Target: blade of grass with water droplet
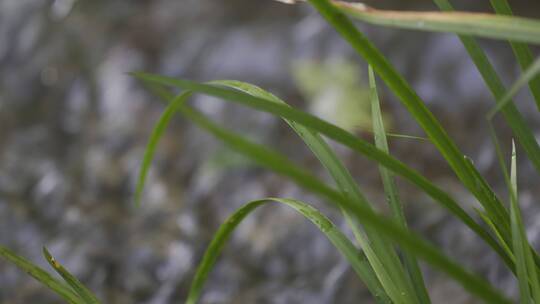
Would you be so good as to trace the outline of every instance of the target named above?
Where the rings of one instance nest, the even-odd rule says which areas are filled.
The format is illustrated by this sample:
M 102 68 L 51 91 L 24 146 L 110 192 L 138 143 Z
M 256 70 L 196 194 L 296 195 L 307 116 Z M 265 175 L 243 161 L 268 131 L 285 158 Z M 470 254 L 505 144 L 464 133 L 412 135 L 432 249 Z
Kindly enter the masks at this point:
M 436 201 L 453 213 L 497 252 L 508 266 L 513 266 L 501 246 L 456 203 L 451 196 L 436 186 L 424 177 L 390 155 L 336 126 L 311 115 L 287 106 L 270 101 L 235 90 L 227 89 L 206 84 L 201 84 L 179 79 L 143 73 L 131 73 L 144 82 L 176 87 L 193 91 L 220 98 L 226 101 L 238 103 L 262 111 L 295 121 L 320 133 L 383 165 L 397 174 L 405 178 L 420 188 Z
M 515 136 L 525 151 L 529 159 L 533 164 L 537 171 L 540 172 L 540 147 L 537 142 L 535 137 L 531 130 L 527 125 L 523 117 L 516 107 L 513 102 L 509 102 L 500 109 L 505 119 L 512 130 Z M 487 86 L 497 101 L 503 99 L 506 93 L 504 86 L 495 69 L 484 52 L 475 39 L 469 36 L 459 35 L 459 38 L 479 71 Z M 434 0 L 435 4 L 443 11 L 453 11 L 454 9 L 448 0 Z M 498 230 L 504 229 L 501 233 L 507 244 L 511 244 L 510 231 L 504 228 L 505 224 L 494 223 Z M 540 265 L 540 258 L 535 254 L 536 265 Z M 488 214 L 493 220 L 493 214 Z
M 266 203 L 274 202 L 284 204 L 296 210 L 314 224 L 332 243 L 348 261 L 359 276 L 366 284 L 376 299 L 377 303 L 392 303 L 386 295 L 377 279 L 372 277 L 371 273 L 373 272 L 365 256 L 354 247 L 354 246 L 341 231 L 334 226 L 328 218 L 314 208 L 307 204 L 297 200 L 276 198 L 268 198 L 250 202 L 245 205 L 233 213 L 220 227 L 214 236 L 204 255 L 202 260 L 199 265 L 190 289 L 186 304 L 195 304 L 199 298 L 209 274 L 222 250 L 230 236 L 241 222 L 245 218 L 257 208 Z
M 78 304 L 84 304 L 83 300 L 71 290 L 71 288 L 54 278 L 51 274 L 10 250 L 0 245 L 0 256 L 17 266 L 19 268 L 50 289 L 69 303 Z
M 380 101 L 378 95 L 375 76 L 370 65 L 368 69 L 370 92 L 370 96 L 374 137 L 376 147 L 385 152 L 390 154 L 383 120 L 380 105 Z M 397 187 L 392 173 L 382 165 L 379 165 L 379 169 L 382 180 L 385 193 L 393 214 L 394 219 L 405 229 L 407 229 L 407 223 L 400 200 Z M 402 255 L 417 296 L 419 299 L 420 303 L 430 303 L 429 295 L 426 288 L 421 270 L 415 257 L 405 251 Z
M 86 288 L 80 281 L 66 270 L 50 253 L 44 246 L 43 248 L 43 255 L 47 261 L 51 266 L 64 280 L 81 298 L 85 304 L 99 304 L 99 300 L 93 295 L 91 291 Z

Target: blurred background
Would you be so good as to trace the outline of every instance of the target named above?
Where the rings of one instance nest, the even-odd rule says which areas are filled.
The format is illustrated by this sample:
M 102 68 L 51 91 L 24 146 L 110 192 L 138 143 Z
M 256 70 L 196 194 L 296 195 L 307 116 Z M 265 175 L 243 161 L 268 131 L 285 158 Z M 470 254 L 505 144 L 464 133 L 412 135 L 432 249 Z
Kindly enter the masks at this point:
M 214 232 L 229 214 L 247 201 L 270 195 L 306 199 L 343 227 L 338 211 L 283 178 L 262 169 L 228 149 L 181 117 L 175 118 L 159 144 L 140 209 L 133 208 L 134 187 L 145 146 L 153 126 L 165 106 L 127 73 L 133 71 L 146 71 L 197 80 L 235 79 L 254 83 L 291 103 L 337 124 L 368 140 L 371 136 L 365 62 L 307 5 L 287 5 L 269 0 L 90 0 L 0 0 L 0 243 L 45 267 L 40 248 L 46 245 L 55 256 L 106 303 L 180 303 L 185 298 L 196 267 Z M 323 235 L 302 217 L 286 207 L 274 205 L 260 209 L 240 226 L 227 246 L 203 292 L 201 303 L 371 303 L 371 298 L 348 265 Z M 358 24 L 408 80 L 495 189 L 507 197 L 483 116 L 494 101 L 459 41 L 452 35 L 403 31 Z M 398 181 L 410 226 L 456 259 L 512 294 L 518 293 L 513 281 L 495 256 L 459 222 L 410 184 Z M 202 96 L 195 96 L 193 104 L 216 121 L 283 152 L 296 162 L 329 180 L 306 147 L 283 122 L 271 116 Z M 445 188 L 470 212 L 477 203 L 462 187 L 429 142 L 409 139 L 391 139 L 391 152 Z M 0 260 L 0 303 L 58 303 L 58 298 L 15 267 Z M 334 145 L 367 196 L 382 213 L 387 210 L 376 165 L 342 147 Z M 534 245 L 539 241 L 538 177 L 522 152 L 518 150 L 521 202 Z M 474 299 L 445 276 L 425 267 L 426 280 L 434 303 L 476 303 Z M 387 127 L 391 132 L 424 136 L 399 102 L 379 83 Z M 508 86 L 520 73 L 507 43 L 481 41 Z M 530 126 L 540 135 L 540 119 L 528 91 L 515 98 Z M 403 1 L 382 0 L 367 2 L 378 8 L 436 10 L 431 1 Z M 510 2 L 518 16 L 540 17 L 540 2 L 517 0 Z M 459 10 L 490 11 L 488 1 L 454 1 Z M 495 120 L 505 148 L 509 148 L 511 135 L 503 120 Z

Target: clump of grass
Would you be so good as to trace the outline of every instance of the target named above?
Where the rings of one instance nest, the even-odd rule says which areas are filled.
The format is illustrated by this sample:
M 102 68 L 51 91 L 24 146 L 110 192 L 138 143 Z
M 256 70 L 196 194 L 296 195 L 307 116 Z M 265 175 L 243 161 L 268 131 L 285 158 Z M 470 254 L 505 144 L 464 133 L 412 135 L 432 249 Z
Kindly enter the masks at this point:
M 493 250 L 516 277 L 520 292 L 520 303 L 540 302 L 540 285 L 538 277 L 540 257 L 527 240 L 519 209 L 516 156 L 514 144 L 509 175 L 491 120 L 500 111 L 529 159 L 540 173 L 540 148 L 532 132 L 513 103 L 511 98 L 527 84 L 540 107 L 540 59 L 534 60 L 526 43 L 540 44 L 540 21 L 511 16 L 511 10 L 505 0 L 491 0 L 494 10 L 501 15 L 451 12 L 453 8 L 447 0 L 433 0 L 443 12 L 403 12 L 374 10 L 363 5 L 327 0 L 309 1 L 369 64 L 370 98 L 374 145 L 335 125 L 292 107 L 277 97 L 251 84 L 228 80 L 202 83 L 143 73 L 133 74 L 166 103 L 167 107 L 154 128 L 142 162 L 135 197 L 138 205 L 158 141 L 175 113 L 179 113 L 236 151 L 249 157 L 262 166 L 282 175 L 340 209 L 354 236 L 357 246 L 322 214 L 308 204 L 291 198 L 267 198 L 247 203 L 230 216 L 216 233 L 198 268 L 186 303 L 197 303 L 205 282 L 223 247 L 240 222 L 259 206 L 269 202 L 275 202 L 291 207 L 316 225 L 347 260 L 378 303 L 431 303 L 418 259 L 447 274 L 472 294 L 487 303 L 512 303 L 506 294 L 493 286 L 484 278 L 471 272 L 459 263 L 450 259 L 439 249 L 408 229 L 395 180 L 396 175 L 414 184 L 457 218 Z M 509 192 L 508 207 L 494 192 L 472 163 L 460 150 L 422 100 L 379 50 L 354 26 L 348 16 L 377 25 L 428 31 L 457 33 L 493 95 L 497 104 L 487 115 L 487 120 Z M 488 226 L 483 226 L 459 205 L 451 195 L 390 154 L 377 91 L 376 73 L 400 100 L 427 135 L 427 139 L 437 148 L 457 177 L 482 206 L 476 213 Z M 187 100 L 195 93 L 217 97 L 225 101 L 238 103 L 282 118 L 297 134 L 317 158 L 333 179 L 333 184 L 325 183 L 272 148 L 255 143 L 217 124 L 187 104 Z M 383 186 L 392 213 L 389 217 L 377 213 L 340 159 L 326 142 L 325 136 L 378 163 Z M 0 247 L 0 255 L 27 272 L 70 303 L 98 303 L 98 299 L 44 250 L 46 259 L 65 281 L 60 281 L 4 247 Z M 509 40 L 523 73 L 509 91 L 505 89 L 491 64 L 472 36 Z M 168 90 L 172 87 L 185 90 L 175 97 Z

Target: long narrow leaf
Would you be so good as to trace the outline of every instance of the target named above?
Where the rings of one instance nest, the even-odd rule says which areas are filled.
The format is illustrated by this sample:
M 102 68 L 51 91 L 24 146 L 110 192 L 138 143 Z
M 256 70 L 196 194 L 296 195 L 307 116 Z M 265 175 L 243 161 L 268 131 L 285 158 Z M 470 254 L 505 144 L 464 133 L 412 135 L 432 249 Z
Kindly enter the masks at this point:
M 513 190 L 515 188 L 517 189 L 517 183 L 515 187 L 513 187 L 511 177 L 507 171 L 507 166 L 502 151 L 497 134 L 491 121 L 488 121 L 488 124 L 491 137 L 496 153 L 501 170 L 506 184 L 510 194 L 511 200 L 515 194 Z M 513 242 L 509 243 L 509 241 L 500 235 L 499 231 L 493 224 L 487 215 L 480 214 L 484 220 L 492 229 L 495 233 L 503 247 L 508 253 L 509 249 L 509 245 L 513 247 Z M 540 258 L 532 246 L 529 245 L 531 253 L 533 253 L 532 257 L 535 264 L 538 265 Z M 516 259 L 514 253 L 510 252 L 508 255 L 515 264 Z M 514 272 L 517 276 L 516 270 L 514 266 Z M 514 149 L 514 142 L 511 143 Z M 517 196 L 515 199 L 517 200 Z
M 381 111 L 374 72 L 370 65 L 368 71 L 369 77 L 371 106 L 373 127 L 376 147 L 389 154 L 389 149 L 386 137 L 385 129 Z M 397 187 L 392 173 L 382 165 L 379 165 L 379 169 L 383 183 L 384 190 L 394 217 L 399 224 L 405 229 L 407 228 L 407 223 L 400 200 Z M 404 251 L 403 257 L 414 288 L 419 299 L 420 303 L 430 303 L 429 295 L 426 289 L 422 273 L 417 261 L 415 257 Z
M 526 251 L 528 248 L 524 244 L 524 229 L 517 203 L 516 169 L 515 154 L 515 148 L 513 147 L 512 151 L 511 174 L 510 196 L 511 208 L 511 218 L 512 228 L 513 248 L 516 259 L 516 267 L 520 293 L 520 303 L 525 304 L 530 303 L 531 297 L 531 292 L 529 286 L 526 261 Z
M 383 165 L 397 174 L 405 178 L 423 190 L 436 201 L 440 203 L 466 224 L 470 229 L 476 233 L 498 253 L 506 264 L 512 269 L 513 265 L 500 245 L 457 204 L 450 195 L 437 187 L 424 177 L 401 162 L 370 144 L 360 139 L 340 128 L 311 115 L 293 108 L 237 91 L 218 87 L 206 84 L 200 84 L 184 80 L 142 73 L 133 73 L 133 75 L 146 82 L 177 87 L 221 98 L 227 101 L 235 102 L 288 119 L 295 121 L 316 131 Z
M 492 221 L 487 215 L 486 213 L 476 208 L 474 209 L 477 213 L 488 226 L 493 230 L 496 235 L 497 238 L 503 247 L 514 264 L 515 264 L 515 257 L 514 257 L 512 249 L 509 248 L 507 244 L 503 237 L 502 237 Z M 512 271 L 515 272 L 515 269 Z
M 353 18 L 366 22 L 378 25 L 417 30 L 440 32 L 447 32 L 489 38 L 524 42 L 540 44 L 540 21 L 533 19 L 511 16 L 498 15 L 479 13 L 457 12 L 442 13 L 438 12 L 414 12 L 377 10 L 363 4 L 335 1 L 335 5 Z
M 537 44 L 540 44 L 540 21 L 533 19 L 520 17 L 482 13 L 458 12 L 449 12 L 445 13 L 437 12 L 382 10 L 367 6 L 366 4 L 350 2 L 329 0 L 339 10 L 355 19 L 372 24 L 391 27 L 424 31 L 454 33 L 496 39 L 525 42 Z M 277 0 L 283 2 L 292 4 L 296 1 L 285 1 Z
M 57 272 L 72 289 L 78 294 L 85 304 L 99 304 L 99 300 L 93 295 L 91 291 L 86 288 L 78 279 L 71 274 L 52 256 L 48 250 L 44 246 L 43 251 L 44 256 L 53 269 Z
M 141 163 L 141 167 L 139 171 L 139 175 L 136 188 L 135 198 L 135 202 L 136 206 L 140 206 L 141 197 L 143 192 L 146 180 L 147 175 L 150 168 L 157 145 L 172 117 L 178 110 L 179 106 L 188 98 L 178 98 L 171 101 L 171 105 L 166 108 L 166 109 L 160 117 L 154 128 L 149 140 L 148 144 L 146 146 L 143 159 Z
M 519 207 L 517 189 L 517 170 L 515 146 L 512 142 L 511 172 L 510 175 L 510 186 L 509 190 L 510 194 L 512 233 L 514 254 L 516 258 L 516 264 L 517 274 L 520 292 L 520 299 L 521 303 L 526 304 L 530 303 L 531 299 L 537 304 L 540 300 L 540 288 L 536 268 L 531 251 L 530 245 L 526 236 L 526 232 Z
M 53 291 L 69 303 L 78 304 L 84 304 L 85 302 L 71 290 L 69 286 L 67 286 L 50 275 L 49 273 L 13 252 L 7 248 L 0 246 L 0 256 L 6 260 L 12 263 L 22 270 L 47 287 Z

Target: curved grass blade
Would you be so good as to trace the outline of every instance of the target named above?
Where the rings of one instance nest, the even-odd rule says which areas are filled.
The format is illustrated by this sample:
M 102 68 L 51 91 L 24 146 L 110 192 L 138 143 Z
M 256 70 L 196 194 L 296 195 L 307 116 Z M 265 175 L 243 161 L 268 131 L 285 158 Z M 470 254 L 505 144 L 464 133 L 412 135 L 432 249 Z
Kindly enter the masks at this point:
M 314 116 L 284 105 L 246 94 L 236 90 L 227 89 L 215 86 L 166 77 L 142 73 L 133 73 L 134 76 L 146 82 L 168 86 L 173 86 L 224 99 L 226 101 L 238 103 L 285 118 L 295 121 L 334 140 L 379 163 L 418 186 L 427 194 L 456 216 L 495 250 L 511 269 L 513 265 L 500 245 L 455 202 L 452 197 L 425 178 L 398 160 L 378 149 L 372 145 L 358 138 L 346 131 Z
M 77 295 L 67 286 L 53 277 L 47 272 L 24 258 L 21 257 L 7 248 L 0 246 L 0 256 L 4 258 L 7 261 L 11 262 L 19 268 L 50 289 L 69 303 L 76 304 L 84 304 L 81 298 Z
M 449 259 L 436 248 L 414 234 L 407 231 L 395 223 L 376 214 L 370 209 L 356 202 L 349 200 L 310 174 L 298 168 L 292 163 L 278 153 L 267 148 L 253 143 L 241 137 L 214 124 L 201 114 L 184 105 L 181 110 L 184 115 L 225 143 L 231 148 L 251 158 L 260 164 L 288 177 L 300 186 L 325 197 L 332 203 L 343 207 L 348 210 L 363 224 L 370 226 L 407 250 L 422 258 L 427 262 L 445 272 L 462 285 L 465 289 L 490 303 L 511 303 L 490 285 L 482 279 L 470 273 Z
M 486 38 L 516 41 L 540 44 L 540 21 L 533 19 L 520 17 L 482 13 L 456 12 L 448 12 L 444 13 L 438 12 L 396 11 L 374 9 L 364 4 L 339 1 L 331 1 L 340 11 L 345 13 L 355 19 L 377 25 L 399 28 L 426 31 L 452 33 L 482 37 Z
M 43 251 L 44 256 L 53 269 L 61 276 L 64 280 L 80 297 L 85 304 L 98 304 L 100 303 L 98 299 L 75 277 L 68 272 L 50 253 L 44 246 Z
M 408 281 L 406 274 L 393 245 L 369 227 L 365 228 L 367 238 L 372 242 L 368 242 L 356 226 L 356 224 L 346 210 L 341 209 L 357 241 L 361 245 L 377 276 L 394 303 L 417 303 L 412 285 Z M 344 196 L 365 206 L 371 208 L 369 204 L 351 175 L 330 147 L 319 134 L 291 120 L 283 119 L 300 137 L 319 160 L 329 173 Z M 227 80 L 209 82 L 242 91 L 253 96 L 264 98 L 270 101 L 286 105 L 286 102 L 254 85 L 243 82 Z
M 532 53 L 527 44 L 523 43 L 514 42 L 510 41 L 510 44 L 517 59 L 523 71 L 529 68 L 532 64 L 534 59 Z M 506 0 L 490 0 L 491 4 L 497 14 L 513 16 L 512 10 L 510 6 Z M 538 76 L 529 80 L 529 87 L 532 94 L 536 102 L 538 108 L 540 111 L 540 76 Z
M 370 65 L 368 71 L 369 76 L 370 94 L 372 117 L 375 143 L 376 147 L 389 154 L 389 149 L 386 137 L 386 133 L 382 116 L 376 83 L 375 76 Z M 378 165 L 383 184 L 384 190 L 394 217 L 399 224 L 405 229 L 407 229 L 407 222 L 403 211 L 403 207 L 400 201 L 397 187 L 392 173 L 382 165 Z M 413 286 L 420 303 L 430 303 L 429 295 L 426 288 L 421 270 L 415 257 L 407 252 L 403 252 L 403 258 Z
M 512 98 L 518 93 L 521 88 L 529 83 L 537 77 L 540 72 L 540 56 L 529 66 L 519 78 L 511 87 L 508 91 L 502 98 L 497 101 L 496 105 L 488 112 L 487 117 L 490 120 L 505 106 L 510 102 L 512 102 Z
M 251 212 L 268 201 L 279 202 L 291 206 L 310 219 L 334 244 L 349 261 L 353 260 L 357 264 L 365 268 L 367 264 L 364 258 L 359 257 L 355 248 L 337 229 L 316 210 L 301 202 L 289 199 L 270 198 L 251 202 L 235 212 L 219 229 L 208 248 L 199 266 L 188 297 L 187 304 L 193 304 L 197 302 L 205 282 L 225 243 L 239 223 Z M 481 279 L 473 276 L 441 254 L 433 247 L 412 234 L 402 230 L 392 222 L 377 215 L 365 208 L 354 204 L 347 204 L 354 207 L 353 211 L 359 218 L 373 226 L 399 243 L 411 248 L 412 251 L 438 265 L 453 277 L 467 282 L 474 285 L 465 285 L 466 289 L 475 290 L 479 287 L 482 291 L 477 290 L 488 303 L 509 303 L 511 302 L 500 295 Z M 364 209 L 365 213 L 360 210 Z
M 230 216 L 218 230 L 207 249 L 198 267 L 185 304 L 195 304 L 198 300 L 208 276 L 229 237 L 243 219 L 256 209 L 266 203 L 275 202 L 287 205 L 297 211 L 309 220 L 324 234 L 348 261 L 359 276 L 364 282 L 376 299 L 378 303 L 392 303 L 387 297 L 379 282 L 370 275 L 373 271 L 364 255 L 360 253 L 341 231 L 326 217 L 314 208 L 309 205 L 299 201 L 290 199 L 270 198 L 250 202 L 239 209 Z
M 135 203 L 137 207 L 140 206 L 141 197 L 144 188 L 147 175 L 150 168 L 157 145 L 158 142 L 166 128 L 172 117 L 172 115 L 176 113 L 178 109 L 181 105 L 188 97 L 184 97 L 182 98 L 177 98 L 171 101 L 171 105 L 166 108 L 166 109 L 160 117 L 153 130 L 148 143 L 146 147 L 140 169 L 136 188 L 135 199 Z

